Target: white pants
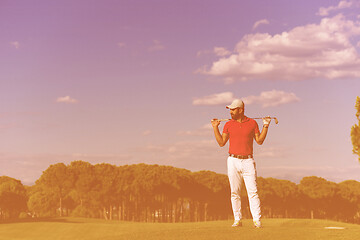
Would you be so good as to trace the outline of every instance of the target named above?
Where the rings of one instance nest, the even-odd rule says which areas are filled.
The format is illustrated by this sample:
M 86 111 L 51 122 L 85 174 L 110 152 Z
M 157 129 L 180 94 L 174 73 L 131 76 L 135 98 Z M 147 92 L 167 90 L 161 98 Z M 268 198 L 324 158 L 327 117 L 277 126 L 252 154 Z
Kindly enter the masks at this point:
M 260 202 L 257 191 L 256 174 L 256 169 L 255 162 L 253 158 L 245 159 L 239 159 L 232 157 L 228 157 L 227 161 L 228 175 L 230 185 L 231 193 L 231 200 L 233 212 L 235 220 L 242 220 L 241 207 L 241 198 L 240 196 L 242 184 L 242 179 L 244 180 L 245 186 L 248 194 L 250 209 L 253 219 L 254 220 L 260 220 L 261 217 Z

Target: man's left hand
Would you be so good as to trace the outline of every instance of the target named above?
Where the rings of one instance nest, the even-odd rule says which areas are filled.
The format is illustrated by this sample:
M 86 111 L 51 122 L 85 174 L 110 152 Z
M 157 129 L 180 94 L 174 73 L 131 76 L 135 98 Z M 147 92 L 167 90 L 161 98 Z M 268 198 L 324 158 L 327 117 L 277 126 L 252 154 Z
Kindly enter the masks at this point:
M 270 116 L 266 116 L 268 117 L 262 118 L 264 126 L 269 126 L 269 125 L 271 121 L 271 117 Z

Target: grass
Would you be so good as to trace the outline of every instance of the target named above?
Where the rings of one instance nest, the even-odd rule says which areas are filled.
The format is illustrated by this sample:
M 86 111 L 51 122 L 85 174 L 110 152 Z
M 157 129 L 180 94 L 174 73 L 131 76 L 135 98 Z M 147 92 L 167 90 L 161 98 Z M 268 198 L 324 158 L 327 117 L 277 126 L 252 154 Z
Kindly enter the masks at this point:
M 243 227 L 235 228 L 231 227 L 232 221 L 221 221 L 190 223 L 139 223 L 129 222 L 109 221 L 94 219 L 70 218 L 57 218 L 49 221 L 6 223 L 0 223 L 0 240 L 20 240 L 24 239 L 29 240 L 62 240 L 66 239 L 77 240 L 117 240 L 124 239 L 129 240 L 134 239 L 157 240 L 178 240 L 176 239 L 203 240 L 217 239 L 225 240 L 229 239 L 254 240 L 254 239 L 267 240 L 273 239 L 280 240 L 284 239 L 298 240 L 302 239 L 311 240 L 319 239 L 332 240 L 347 239 L 351 240 L 360 239 L 360 225 L 350 224 L 338 222 L 321 220 L 295 219 L 263 219 L 263 229 L 253 229 L 252 220 L 243 220 Z M 346 229 L 325 229 L 325 227 L 343 227 Z

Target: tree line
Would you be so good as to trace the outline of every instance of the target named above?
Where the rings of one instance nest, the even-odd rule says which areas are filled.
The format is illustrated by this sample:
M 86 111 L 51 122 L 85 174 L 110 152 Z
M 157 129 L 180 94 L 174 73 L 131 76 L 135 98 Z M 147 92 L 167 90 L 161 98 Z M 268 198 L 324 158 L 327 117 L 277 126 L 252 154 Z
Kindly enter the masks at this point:
M 20 181 L 6 176 L 0 177 L 0 220 L 16 218 L 68 216 L 94 218 L 103 218 L 109 220 L 138 221 L 149 222 L 187 222 L 232 219 L 229 182 L 226 175 L 208 171 L 192 172 L 188 170 L 167 166 L 141 164 L 118 166 L 104 163 L 93 165 L 84 161 L 74 161 L 67 165 L 61 163 L 50 165 L 43 173 L 33 186 L 23 186 Z M 360 223 L 360 182 L 353 180 L 345 181 L 337 184 L 319 177 L 312 176 L 303 178 L 299 184 L 286 180 L 258 177 L 258 191 L 261 203 L 263 218 L 308 218 L 329 219 L 348 222 Z M 251 217 L 245 188 L 242 194 L 243 217 Z

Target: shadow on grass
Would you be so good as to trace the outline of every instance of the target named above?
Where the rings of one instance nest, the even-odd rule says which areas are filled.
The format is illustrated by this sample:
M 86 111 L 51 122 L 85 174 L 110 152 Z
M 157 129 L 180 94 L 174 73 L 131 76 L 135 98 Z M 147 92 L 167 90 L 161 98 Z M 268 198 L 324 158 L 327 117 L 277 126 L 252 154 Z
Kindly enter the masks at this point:
M 65 223 L 85 223 L 81 220 L 75 221 L 64 218 L 52 218 L 48 217 L 50 218 L 30 218 L 20 219 L 4 220 L 0 220 L 0 224 L 8 224 L 21 223 L 25 223 L 42 222 L 48 222 Z

